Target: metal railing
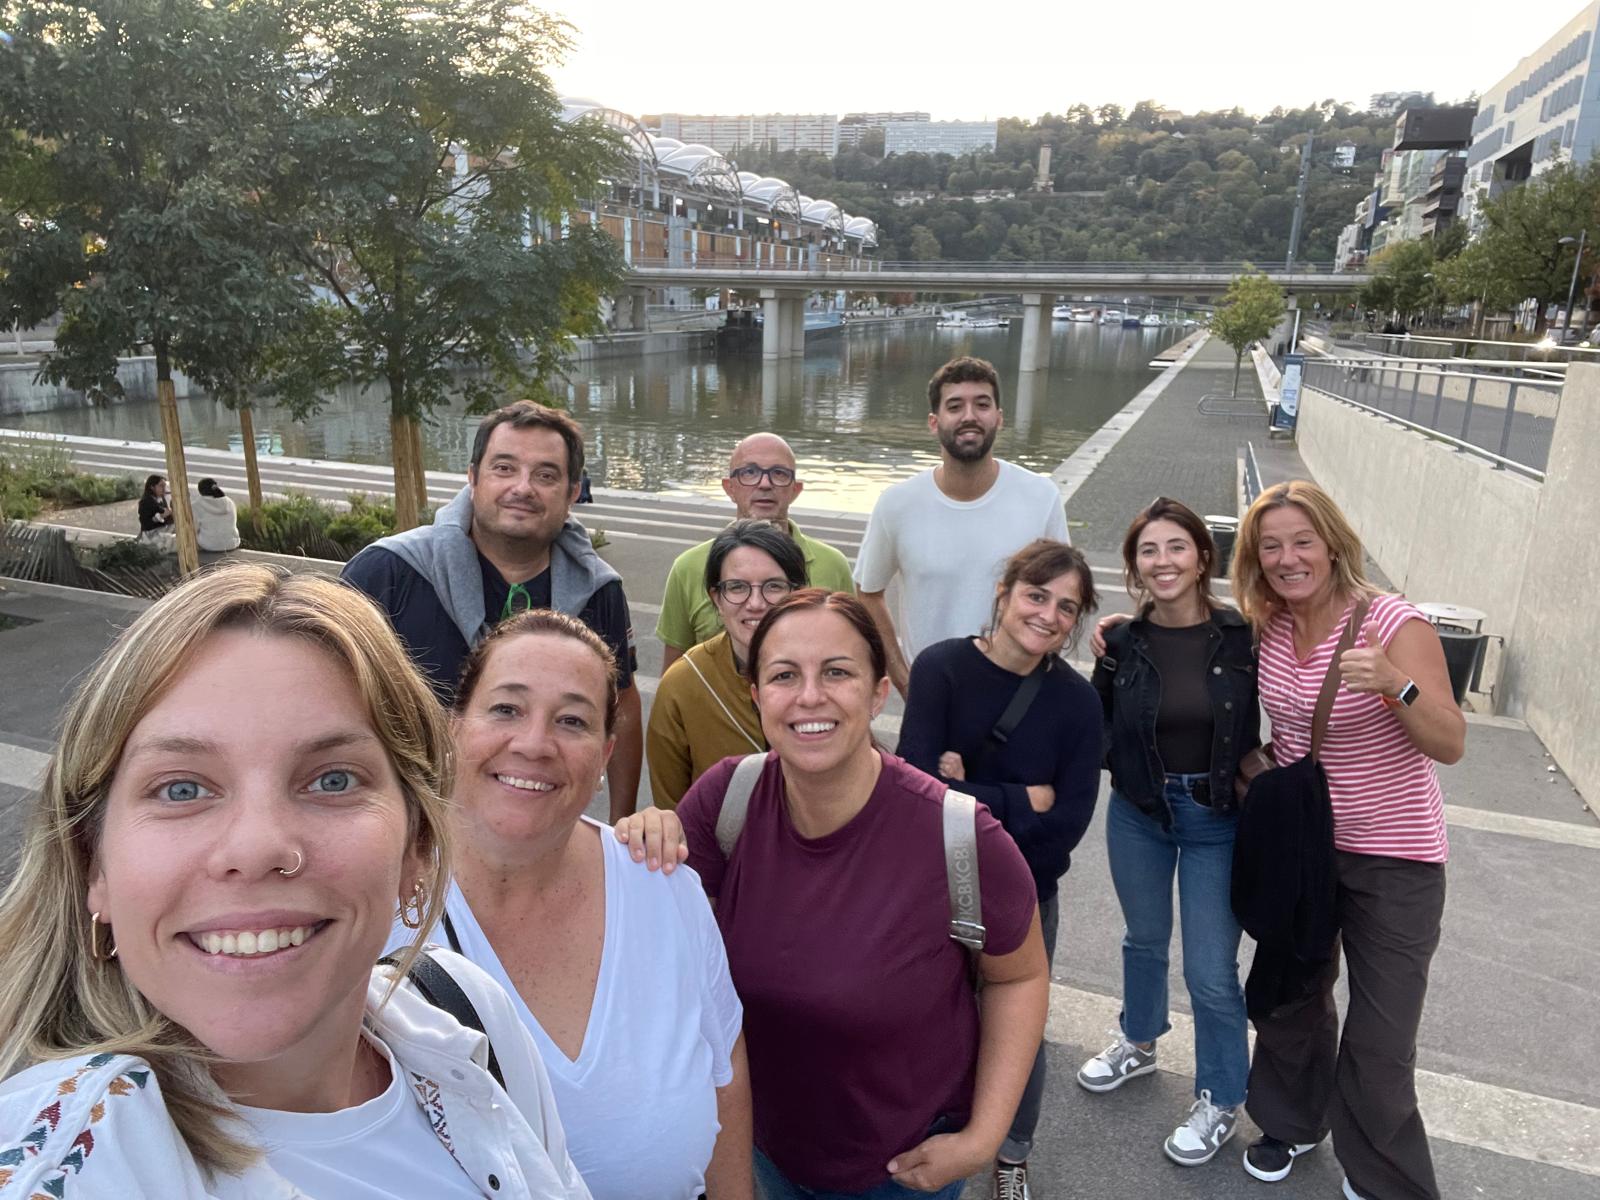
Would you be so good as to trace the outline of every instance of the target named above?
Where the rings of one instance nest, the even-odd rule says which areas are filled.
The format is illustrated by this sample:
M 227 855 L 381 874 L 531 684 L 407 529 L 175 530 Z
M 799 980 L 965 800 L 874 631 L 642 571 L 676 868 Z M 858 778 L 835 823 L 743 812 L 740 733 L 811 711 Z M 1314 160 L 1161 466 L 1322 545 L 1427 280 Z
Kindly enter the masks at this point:
M 1198 263 L 1191 262 L 996 262 L 947 260 L 929 261 L 886 260 L 862 257 L 853 269 L 874 272 L 889 271 L 915 273 L 979 273 L 1010 276 L 1047 275 L 1191 275 L 1211 277 L 1231 277 L 1244 271 L 1248 265 L 1241 262 Z M 714 263 L 717 270 L 737 269 L 751 271 L 807 271 L 827 269 L 813 266 L 803 260 L 795 263 L 756 263 L 746 260 Z M 630 264 L 634 268 L 657 269 L 693 267 L 697 264 L 683 262 L 681 257 L 648 257 L 635 254 Z M 1289 275 L 1333 275 L 1331 265 L 1299 263 Z M 1366 276 L 1345 274 L 1340 280 L 1358 281 Z M 849 258 L 835 250 L 823 250 L 822 254 Z M 1286 272 L 1266 268 L 1269 274 L 1281 276 Z M 776 245 L 802 245 L 795 241 Z
M 1434 359 L 1459 359 L 1461 367 L 1475 367 L 1480 360 L 1494 360 L 1526 364 L 1530 370 L 1546 367 L 1557 372 L 1570 362 L 1600 362 L 1600 348 L 1577 345 L 1559 346 L 1552 340 L 1543 342 L 1511 341 L 1464 337 L 1448 337 L 1433 335 L 1361 333 L 1337 335 L 1331 340 L 1342 349 L 1401 358 Z
M 1244 507 L 1248 509 L 1263 492 L 1264 488 L 1259 465 L 1252 442 L 1246 441 L 1245 446 L 1244 485 Z
M 1563 387 L 1560 381 L 1484 371 L 1455 369 L 1444 363 L 1421 363 L 1384 358 L 1328 358 L 1307 360 L 1303 385 L 1383 416 L 1509 470 L 1543 480 Z

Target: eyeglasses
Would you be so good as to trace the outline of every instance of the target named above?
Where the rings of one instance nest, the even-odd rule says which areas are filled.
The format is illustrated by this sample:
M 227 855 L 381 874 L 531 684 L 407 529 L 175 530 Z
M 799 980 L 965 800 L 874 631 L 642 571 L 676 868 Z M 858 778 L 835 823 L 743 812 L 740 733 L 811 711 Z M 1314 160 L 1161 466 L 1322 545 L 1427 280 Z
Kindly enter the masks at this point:
M 753 464 L 746 464 L 733 470 L 730 474 L 730 478 L 744 486 L 752 487 L 760 485 L 765 480 L 770 481 L 770 485 L 776 488 L 787 487 L 795 481 L 796 473 L 794 469 L 784 466 L 763 467 Z
M 769 604 L 775 604 L 795 590 L 795 586 L 786 579 L 769 579 L 757 585 L 741 580 L 729 580 L 716 584 L 715 589 L 725 601 L 733 605 L 742 605 L 748 601 L 754 589 L 758 586 L 764 600 Z

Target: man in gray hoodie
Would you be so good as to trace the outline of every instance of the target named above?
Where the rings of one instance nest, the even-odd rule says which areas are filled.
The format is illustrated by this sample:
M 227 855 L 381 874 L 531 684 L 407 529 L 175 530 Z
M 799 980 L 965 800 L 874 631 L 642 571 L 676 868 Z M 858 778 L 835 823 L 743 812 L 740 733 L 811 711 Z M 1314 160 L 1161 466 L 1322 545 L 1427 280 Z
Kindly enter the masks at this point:
M 612 820 L 635 810 L 643 757 L 641 703 L 632 679 L 636 666 L 631 619 L 620 576 L 594 552 L 585 528 L 569 515 L 584 467 L 582 431 L 567 414 L 523 400 L 486 415 L 476 432 L 468 473 L 469 485 L 436 514 L 434 523 L 378 540 L 347 562 L 341 577 L 378 601 L 442 701 L 450 704 L 465 656 L 494 624 L 520 610 L 549 607 L 581 619 L 606 642 L 617 659 L 620 695 L 615 748 L 608 770 Z

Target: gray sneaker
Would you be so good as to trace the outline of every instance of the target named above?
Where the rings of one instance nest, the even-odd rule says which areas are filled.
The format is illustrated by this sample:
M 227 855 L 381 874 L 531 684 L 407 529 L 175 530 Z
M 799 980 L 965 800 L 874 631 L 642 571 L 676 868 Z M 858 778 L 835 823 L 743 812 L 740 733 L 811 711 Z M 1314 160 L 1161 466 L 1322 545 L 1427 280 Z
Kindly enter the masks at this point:
M 1212 1104 L 1210 1090 L 1204 1090 L 1192 1106 L 1187 1119 L 1165 1141 L 1163 1148 L 1170 1160 L 1184 1166 L 1197 1166 L 1209 1162 L 1236 1131 L 1238 1116 L 1236 1108 L 1223 1108 Z
M 1156 1055 L 1154 1045 L 1145 1051 L 1119 1033 L 1116 1040 L 1103 1051 L 1083 1064 L 1077 1073 L 1077 1080 L 1084 1089 L 1097 1093 L 1108 1092 L 1120 1087 L 1126 1080 L 1156 1071 Z
M 1026 1163 L 1012 1164 L 997 1161 L 995 1165 L 992 1195 L 992 1200 L 1032 1200 L 1032 1194 L 1028 1182 L 1028 1171 Z

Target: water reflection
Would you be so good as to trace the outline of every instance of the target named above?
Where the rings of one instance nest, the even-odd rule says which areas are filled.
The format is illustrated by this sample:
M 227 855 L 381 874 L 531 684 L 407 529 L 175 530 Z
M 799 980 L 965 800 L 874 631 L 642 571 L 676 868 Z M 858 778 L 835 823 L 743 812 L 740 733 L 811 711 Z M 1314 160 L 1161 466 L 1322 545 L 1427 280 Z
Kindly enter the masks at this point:
M 1022 375 L 1016 371 L 1021 329 L 939 330 L 931 324 L 861 329 L 810 344 L 806 357 L 765 364 L 758 353 L 718 357 L 708 351 L 579 365 L 556 391 L 588 432 L 592 479 L 597 485 L 647 491 L 681 489 L 715 497 L 730 448 L 745 434 L 761 427 L 779 432 L 793 444 L 806 482 L 806 504 L 866 512 L 884 486 L 936 460 L 927 424 L 926 380 L 940 363 L 963 352 L 989 358 L 1000 367 L 1006 426 L 996 443 L 997 453 L 1032 469 L 1049 472 L 1153 377 L 1145 363 L 1180 334 L 1177 330 L 1131 330 L 1063 322 L 1054 324 L 1051 369 Z M 255 413 L 258 448 L 263 455 L 389 463 L 388 420 L 383 390 L 344 386 L 329 395 L 320 414 L 302 423 L 268 407 Z M 126 404 L 99 409 L 64 410 L 15 418 L 24 427 L 141 441 L 160 436 L 155 404 Z M 463 471 L 477 421 L 458 405 L 432 413 L 423 431 L 429 468 Z M 240 450 L 237 416 L 219 403 L 200 396 L 179 403 L 188 443 Z

